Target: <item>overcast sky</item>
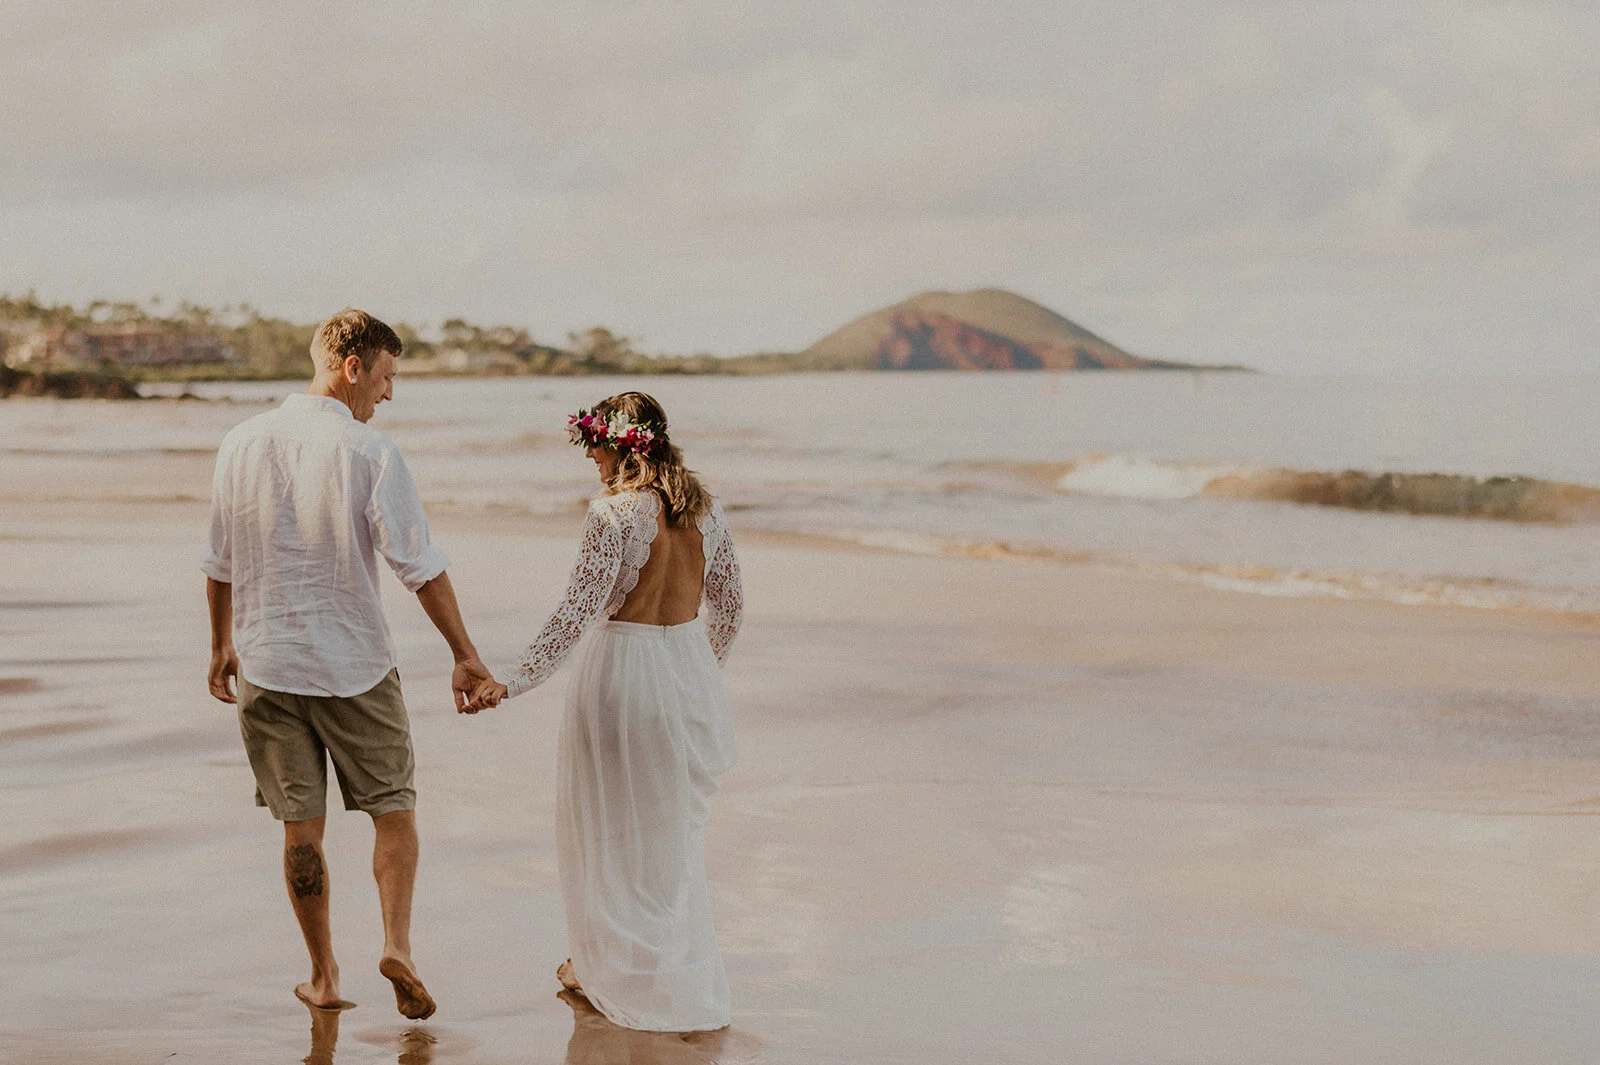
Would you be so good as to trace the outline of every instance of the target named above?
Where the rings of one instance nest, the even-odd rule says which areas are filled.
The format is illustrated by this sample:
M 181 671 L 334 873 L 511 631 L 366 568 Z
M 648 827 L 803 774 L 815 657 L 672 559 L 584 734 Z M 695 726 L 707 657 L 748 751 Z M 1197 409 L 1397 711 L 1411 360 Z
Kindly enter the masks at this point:
M 349 303 L 420 325 L 450 317 L 527 326 L 545 341 L 600 322 L 639 339 L 647 350 L 733 352 L 800 349 L 851 318 L 924 289 L 999 285 L 1032 297 L 1138 354 L 1302 372 L 1600 370 L 1600 5 L 1591 0 L 1496 3 L 1389 0 L 995 0 L 937 3 L 674 0 L 420 4 L 11 1 L 0 9 L 0 290 L 80 303 L 93 298 L 252 302 L 267 312 L 310 321 Z

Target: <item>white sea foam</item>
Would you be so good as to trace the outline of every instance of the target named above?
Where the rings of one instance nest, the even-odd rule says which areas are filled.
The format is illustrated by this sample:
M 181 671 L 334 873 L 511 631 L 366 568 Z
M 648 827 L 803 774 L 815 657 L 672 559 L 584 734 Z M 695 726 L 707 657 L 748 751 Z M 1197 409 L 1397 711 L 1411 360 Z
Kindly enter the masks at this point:
M 1140 500 L 1180 500 L 1207 496 L 1244 501 L 1280 502 L 1483 519 L 1537 522 L 1600 522 L 1600 487 L 1524 476 L 1483 477 L 1412 470 L 1306 470 L 1233 464 L 1164 462 L 1137 455 L 1099 453 L 1066 464 L 1055 485 L 1058 492 Z
M 1252 467 L 1237 465 L 1203 464 L 1182 464 L 1157 461 L 1138 455 L 1116 454 L 1095 454 L 1074 462 L 1057 482 L 1057 490 L 1064 492 L 1132 499 L 1171 500 L 1192 498 L 1200 495 L 1217 479 L 1226 476 L 1244 476 L 1254 472 Z
M 1600 616 L 1600 592 L 1548 590 L 1487 579 L 1420 578 L 1401 574 L 1344 573 L 1220 563 L 1191 563 L 1147 558 L 1111 551 L 1062 550 L 1031 543 L 1012 543 L 996 540 L 970 540 L 882 529 L 856 529 L 834 526 L 810 530 L 820 538 L 912 555 L 978 558 L 1061 565 L 1074 565 L 1163 577 L 1223 590 L 1281 598 L 1332 598 L 1352 600 L 1378 600 L 1408 605 L 1438 605 Z

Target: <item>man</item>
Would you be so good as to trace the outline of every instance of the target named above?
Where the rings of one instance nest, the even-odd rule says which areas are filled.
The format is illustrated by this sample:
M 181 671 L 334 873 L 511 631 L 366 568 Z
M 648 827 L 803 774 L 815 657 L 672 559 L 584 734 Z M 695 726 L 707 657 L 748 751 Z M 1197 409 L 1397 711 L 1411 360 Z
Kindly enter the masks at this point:
M 318 326 L 311 348 L 316 374 L 308 390 L 234 428 L 220 445 L 215 472 L 209 547 L 204 558 L 212 637 L 209 689 L 218 700 L 237 704 L 241 731 L 257 785 L 256 800 L 285 825 L 284 871 L 291 901 L 310 955 L 313 975 L 294 992 L 312 1008 L 343 1009 L 329 925 L 328 880 L 321 847 L 325 820 L 326 760 L 331 755 L 346 808 L 370 814 L 375 828 L 374 866 L 386 940 L 378 970 L 393 984 L 400 1013 L 421 1020 L 436 1009 L 412 962 L 408 930 L 419 847 L 414 820 L 413 751 L 391 640 L 381 607 L 376 556 L 381 554 L 447 641 L 456 661 L 452 682 L 460 710 L 468 693 L 489 675 L 466 632 L 446 570 L 449 558 L 431 543 L 420 499 L 399 451 L 385 434 L 367 425 L 379 403 L 389 399 L 403 344 L 391 328 L 363 311 L 347 309 Z

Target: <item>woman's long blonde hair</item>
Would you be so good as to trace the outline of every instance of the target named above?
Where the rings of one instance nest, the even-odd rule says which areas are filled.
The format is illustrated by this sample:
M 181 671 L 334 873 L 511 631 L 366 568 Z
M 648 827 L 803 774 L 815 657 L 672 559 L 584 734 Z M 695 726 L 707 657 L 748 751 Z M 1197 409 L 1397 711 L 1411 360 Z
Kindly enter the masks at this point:
M 684 466 L 681 451 L 669 440 L 667 416 L 658 401 L 643 392 L 631 391 L 612 396 L 600 402 L 593 412 L 603 419 L 620 412 L 631 422 L 651 429 L 656 438 L 645 452 L 621 451 L 617 471 L 607 484 L 610 493 L 652 489 L 661 499 L 667 524 L 672 527 L 683 527 L 697 522 L 710 510 L 712 499 L 694 472 Z

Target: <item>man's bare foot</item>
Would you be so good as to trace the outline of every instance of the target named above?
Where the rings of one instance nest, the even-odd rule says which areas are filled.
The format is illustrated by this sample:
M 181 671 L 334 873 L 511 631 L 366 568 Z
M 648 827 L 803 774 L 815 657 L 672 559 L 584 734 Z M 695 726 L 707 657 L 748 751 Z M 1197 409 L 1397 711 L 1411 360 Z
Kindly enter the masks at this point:
M 436 1004 L 415 972 L 408 959 L 388 955 L 380 961 L 379 972 L 394 985 L 398 1012 L 409 1019 L 420 1020 L 430 1017 L 436 1011 Z
M 294 990 L 295 996 L 310 1008 L 325 1010 L 341 1010 L 355 1007 L 353 1003 L 348 1002 L 339 997 L 339 974 L 337 965 L 333 965 L 330 971 L 323 971 L 314 964 L 312 979 L 296 986 Z
M 294 990 L 294 995 L 311 1009 L 327 1011 L 340 1011 L 355 1008 L 356 1004 L 339 997 L 336 992 L 330 997 L 318 997 L 315 980 L 298 984 Z
M 563 987 L 570 991 L 582 991 L 581 986 L 576 976 L 570 957 L 558 967 L 556 974 Z

